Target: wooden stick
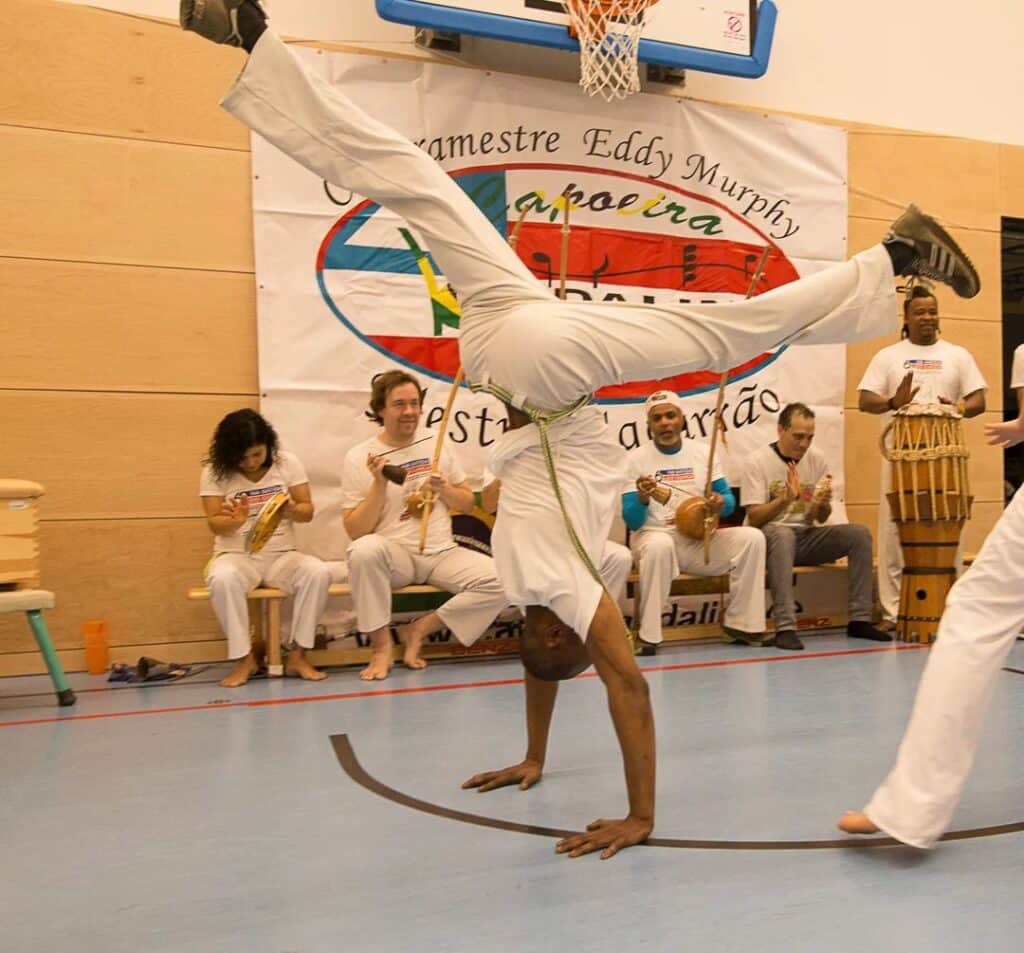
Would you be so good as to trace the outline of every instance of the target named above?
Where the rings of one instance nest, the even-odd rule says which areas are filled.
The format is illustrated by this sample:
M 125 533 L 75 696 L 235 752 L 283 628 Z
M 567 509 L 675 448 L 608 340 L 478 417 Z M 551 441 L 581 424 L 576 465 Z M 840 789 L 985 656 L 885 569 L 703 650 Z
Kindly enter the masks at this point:
M 445 408 L 439 426 L 439 430 L 431 464 L 431 474 L 437 473 L 442 447 L 454 401 L 464 377 L 463 370 L 460 366 L 450 388 Z M 421 513 L 421 522 L 419 544 L 419 553 L 423 553 L 425 547 L 428 525 L 433 503 L 433 494 L 428 491 L 424 495 L 424 501 Z
M 530 206 L 528 203 L 521 211 L 519 216 L 508 239 L 508 243 L 509 247 L 515 250 L 523 224 L 530 210 Z
M 561 248 L 558 297 L 564 301 L 566 297 L 566 287 L 570 229 L 569 224 L 571 201 L 567 193 L 563 193 L 564 204 L 563 211 L 563 223 L 561 231 Z
M 728 368 L 720 377 L 708 462 L 704 497 L 709 500 L 713 478 L 713 466 L 719 429 L 723 434 L 723 444 L 725 439 L 724 434 L 724 421 L 722 415 L 725 389 L 728 381 Z M 766 246 L 763 251 L 747 289 L 745 299 L 750 299 L 756 294 L 757 286 L 767 262 L 771 250 L 770 246 Z M 704 527 L 704 560 L 706 566 L 710 561 L 710 542 L 714 527 L 710 515 L 705 518 Z

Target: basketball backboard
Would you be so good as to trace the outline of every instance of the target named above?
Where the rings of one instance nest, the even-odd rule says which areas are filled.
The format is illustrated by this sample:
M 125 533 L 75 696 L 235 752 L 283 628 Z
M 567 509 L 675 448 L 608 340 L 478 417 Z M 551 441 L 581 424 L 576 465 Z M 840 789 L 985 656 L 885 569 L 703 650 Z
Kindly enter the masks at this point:
M 777 12 L 773 0 L 697 0 L 659 0 L 647 10 L 638 55 L 640 61 L 681 69 L 690 69 L 756 79 L 767 70 Z M 453 33 L 462 33 L 573 51 L 579 47 L 568 31 L 568 19 L 563 3 L 558 0 L 376 0 L 377 12 L 383 19 Z

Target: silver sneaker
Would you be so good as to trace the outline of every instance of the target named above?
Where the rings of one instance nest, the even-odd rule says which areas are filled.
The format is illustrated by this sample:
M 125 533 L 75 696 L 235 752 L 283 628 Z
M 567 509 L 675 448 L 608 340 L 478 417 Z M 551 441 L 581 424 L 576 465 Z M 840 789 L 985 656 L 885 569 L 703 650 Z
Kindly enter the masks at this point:
M 950 286 L 960 297 L 971 298 L 978 294 L 981 286 L 980 279 L 973 265 L 954 239 L 932 218 L 911 204 L 892 226 L 886 240 L 898 240 L 913 247 L 917 257 L 910 267 L 908 273 L 916 274 L 942 282 Z
M 237 11 L 245 0 L 180 0 L 179 21 L 182 29 L 194 32 L 213 42 L 237 47 L 242 45 L 242 38 L 238 30 Z

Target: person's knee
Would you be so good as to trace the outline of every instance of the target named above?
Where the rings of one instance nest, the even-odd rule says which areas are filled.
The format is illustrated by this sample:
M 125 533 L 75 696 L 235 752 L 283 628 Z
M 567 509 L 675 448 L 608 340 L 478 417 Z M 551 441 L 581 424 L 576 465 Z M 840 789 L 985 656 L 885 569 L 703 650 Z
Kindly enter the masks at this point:
M 352 541 L 349 546 L 347 552 L 350 573 L 374 564 L 386 557 L 387 549 L 384 539 L 376 534 L 369 534 Z
M 657 571 L 675 559 L 675 541 L 669 533 L 651 533 L 644 543 L 642 547 L 638 546 L 635 553 L 638 570 L 642 575 L 645 571 Z
M 235 567 L 225 563 L 218 564 L 219 560 L 212 565 L 207 577 L 207 584 L 212 594 L 225 594 L 238 591 L 247 592 L 250 587 L 248 577 Z
M 857 524 L 849 524 L 847 531 L 848 537 L 848 554 L 851 559 L 862 558 L 871 559 L 872 551 L 872 536 L 867 527 Z

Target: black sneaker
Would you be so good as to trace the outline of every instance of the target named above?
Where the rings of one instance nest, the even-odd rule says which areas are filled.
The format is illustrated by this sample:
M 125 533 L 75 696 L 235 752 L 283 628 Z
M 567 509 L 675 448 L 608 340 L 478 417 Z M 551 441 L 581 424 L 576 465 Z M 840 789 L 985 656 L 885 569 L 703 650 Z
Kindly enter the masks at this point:
M 917 256 L 904 273 L 918 275 L 940 281 L 950 286 L 960 297 L 971 298 L 977 295 L 981 286 L 980 279 L 973 265 L 954 239 L 932 218 L 911 204 L 893 224 L 885 242 L 899 241 L 913 248 Z
M 635 640 L 634 654 L 638 656 L 650 657 L 657 655 L 657 644 L 648 642 L 638 637 Z
M 864 621 L 853 621 L 848 624 L 847 631 L 848 637 L 865 639 L 880 642 L 889 642 L 893 641 L 893 635 L 874 627 L 870 622 Z
M 796 634 L 794 630 L 783 630 L 777 632 L 775 636 L 774 643 L 775 647 L 781 649 L 786 650 L 799 651 L 804 649 L 804 645 Z
M 743 644 L 758 647 L 763 647 L 770 643 L 772 637 L 764 632 L 755 633 L 751 633 L 736 629 L 729 626 L 723 626 L 724 636 L 724 641 L 731 644 Z
M 194 32 L 213 42 L 237 47 L 245 45 L 245 38 L 239 27 L 239 8 L 248 0 L 180 0 L 179 21 L 182 29 Z M 256 0 L 250 0 L 261 18 L 266 20 L 265 13 Z M 250 19 L 256 20 L 251 15 L 253 11 L 249 9 Z

